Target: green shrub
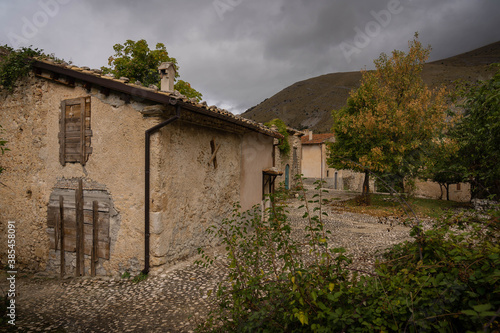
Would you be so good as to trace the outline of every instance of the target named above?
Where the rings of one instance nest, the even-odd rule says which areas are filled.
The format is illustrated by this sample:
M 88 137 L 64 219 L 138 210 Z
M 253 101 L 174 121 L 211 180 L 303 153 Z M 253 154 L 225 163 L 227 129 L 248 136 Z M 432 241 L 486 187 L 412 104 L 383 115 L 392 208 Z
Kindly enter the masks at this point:
M 31 65 L 30 58 L 36 56 L 41 56 L 42 54 L 41 50 L 28 48 L 24 47 L 18 50 L 15 50 L 6 45 L 4 46 L 0 46 L 0 86 L 9 91 L 13 90 L 14 85 L 18 78 L 22 77 L 28 74 Z
M 498 210 L 482 217 L 461 215 L 440 220 L 429 230 L 424 233 L 419 225 L 414 227 L 411 234 L 416 240 L 396 245 L 384 252 L 384 262 L 378 262 L 374 272 L 359 272 L 349 268 L 350 258 L 343 248 L 328 248 L 328 232 L 324 230 L 322 219 L 321 193 L 310 199 L 303 193 L 306 238 L 301 242 L 291 237 L 292 228 L 285 206 L 277 202 L 263 214 L 257 209 L 241 213 L 239 205 L 235 207 L 232 217 L 209 229 L 209 233 L 220 238 L 226 246 L 229 276 L 217 286 L 216 293 L 217 307 L 198 330 L 220 332 L 442 332 L 499 332 L 498 316 L 500 312 L 499 282 L 500 274 L 499 215 Z M 200 263 L 208 265 L 213 261 L 200 250 L 203 259 Z
M 286 124 L 281 120 L 281 119 L 277 118 L 265 123 L 265 125 L 269 127 L 273 126 L 273 125 L 277 127 L 279 133 L 283 135 L 284 139 L 279 139 L 279 143 L 278 147 L 280 151 L 283 156 L 289 156 L 289 155 L 291 148 L 289 143 L 288 140 L 289 135 Z

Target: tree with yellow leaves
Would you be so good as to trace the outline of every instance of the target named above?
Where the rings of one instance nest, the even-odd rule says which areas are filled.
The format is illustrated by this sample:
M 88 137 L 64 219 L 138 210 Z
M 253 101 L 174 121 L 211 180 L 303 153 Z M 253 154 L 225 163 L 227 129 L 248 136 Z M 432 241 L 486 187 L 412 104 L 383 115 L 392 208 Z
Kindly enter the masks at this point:
M 409 53 L 393 50 L 391 57 L 383 53 L 374 61 L 376 69 L 372 71 L 362 71 L 361 87 L 351 91 L 345 107 L 339 110 L 333 110 L 335 141 L 329 148 L 330 156 L 328 160 L 330 166 L 339 169 L 350 169 L 366 173 L 363 188 L 363 196 L 368 203 L 369 193 L 369 176 L 370 172 L 398 181 L 405 179 L 413 179 L 425 166 L 427 152 L 440 135 L 444 133 L 447 125 L 446 117 L 448 108 L 445 89 L 431 90 L 423 82 L 421 75 L 425 61 L 429 58 L 431 47 L 423 48 L 416 33 L 415 38 L 409 42 Z

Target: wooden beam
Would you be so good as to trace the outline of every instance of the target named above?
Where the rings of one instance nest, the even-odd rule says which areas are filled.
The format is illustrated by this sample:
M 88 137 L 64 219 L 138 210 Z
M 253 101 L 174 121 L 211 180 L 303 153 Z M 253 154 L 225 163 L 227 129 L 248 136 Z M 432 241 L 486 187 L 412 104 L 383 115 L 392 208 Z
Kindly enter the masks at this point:
M 83 182 L 81 178 L 78 184 L 78 188 L 75 192 L 76 214 L 76 223 L 77 227 L 76 238 L 76 265 L 75 276 L 83 276 L 85 271 L 84 266 L 84 238 L 83 203 Z
M 86 92 L 90 92 L 92 87 L 92 84 L 88 82 L 86 82 L 82 85 L 84 85 L 84 88 L 88 91 Z
M 212 155 L 210 160 L 208 164 L 209 165 L 213 162 L 215 170 L 217 168 L 217 164 L 216 155 L 221 145 L 219 143 L 216 148 L 215 146 L 215 142 L 213 139 L 211 142 Z
M 98 228 L 99 218 L 98 205 L 98 201 L 93 201 L 93 225 L 92 229 L 93 234 L 92 241 L 91 264 L 91 276 L 96 276 L 96 264 L 98 260 Z
M 110 94 L 110 89 L 105 87 L 102 87 L 101 85 L 100 89 L 100 93 L 106 96 L 107 98 Z
M 65 273 L 65 249 L 64 228 L 64 201 L 63 196 L 59 196 L 59 212 L 60 228 L 61 232 L 60 239 L 60 250 L 61 248 L 60 255 L 60 276 L 61 280 L 64 277 Z

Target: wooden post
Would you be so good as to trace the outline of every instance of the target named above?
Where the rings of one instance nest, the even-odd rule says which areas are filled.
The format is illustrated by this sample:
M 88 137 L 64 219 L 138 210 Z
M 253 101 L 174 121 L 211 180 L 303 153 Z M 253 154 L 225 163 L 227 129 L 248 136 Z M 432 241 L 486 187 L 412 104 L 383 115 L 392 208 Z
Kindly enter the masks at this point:
M 85 271 L 84 266 L 84 238 L 83 203 L 83 183 L 81 179 L 79 181 L 78 188 L 75 193 L 76 222 L 76 265 L 75 276 L 83 276 Z
M 98 260 L 98 206 L 98 201 L 93 201 L 93 234 L 92 241 L 91 262 L 91 276 L 95 276 L 96 274 L 96 264 Z
M 60 277 L 63 278 L 65 274 L 65 251 L 64 230 L 64 201 L 63 196 L 59 196 L 59 217 L 60 229 L 59 227 L 60 233 Z M 57 246 L 57 241 L 56 243 L 56 248 Z

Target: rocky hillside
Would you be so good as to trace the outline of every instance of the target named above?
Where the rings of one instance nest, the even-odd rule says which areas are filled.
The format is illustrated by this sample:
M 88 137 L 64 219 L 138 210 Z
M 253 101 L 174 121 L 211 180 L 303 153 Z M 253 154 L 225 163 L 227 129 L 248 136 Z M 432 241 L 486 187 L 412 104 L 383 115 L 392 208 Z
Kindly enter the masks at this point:
M 340 108 L 345 105 L 350 90 L 359 86 L 361 76 L 361 72 L 344 72 L 328 74 L 298 82 L 284 89 L 278 93 L 246 111 L 242 116 L 261 122 L 266 122 L 275 118 L 279 118 L 292 127 L 299 129 L 309 128 L 319 133 L 329 132 L 332 126 L 331 110 Z M 423 75 L 424 82 L 432 88 L 442 84 L 449 86 L 457 79 L 463 79 L 469 81 L 483 80 L 489 78 L 493 73 L 488 64 L 500 62 L 500 41 L 472 51 L 445 59 L 427 63 L 424 68 Z

